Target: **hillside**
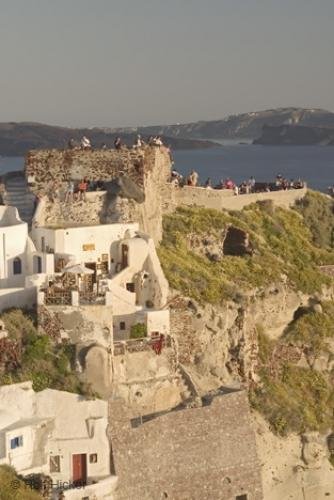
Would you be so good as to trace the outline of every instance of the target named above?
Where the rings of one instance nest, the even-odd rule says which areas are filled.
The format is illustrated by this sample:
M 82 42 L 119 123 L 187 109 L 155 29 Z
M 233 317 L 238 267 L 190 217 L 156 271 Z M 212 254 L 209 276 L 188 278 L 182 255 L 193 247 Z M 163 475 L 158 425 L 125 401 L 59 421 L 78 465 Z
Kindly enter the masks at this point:
M 263 128 L 261 137 L 254 140 L 254 144 L 269 145 L 334 145 L 334 129 L 330 129 L 322 127 L 301 126 L 291 125 L 269 126 L 265 125 Z
M 287 108 L 279 108 L 277 109 L 246 113 L 237 115 L 232 115 L 220 120 L 191 122 L 193 123 L 142 127 L 130 129 L 117 129 L 121 132 L 139 132 L 145 134 L 164 134 L 174 138 L 219 139 L 255 139 L 261 136 L 263 125 L 276 126 L 280 126 L 284 124 L 290 124 L 317 127 L 334 128 L 334 113 L 328 111 L 317 109 Z
M 108 147 L 113 147 L 114 141 L 119 134 L 99 128 L 87 129 L 74 129 L 27 122 L 28 123 L 0 123 L 0 155 L 7 156 L 24 156 L 30 149 L 66 148 L 70 137 L 79 142 L 83 135 L 89 137 L 92 143 L 93 147 L 98 148 L 104 143 Z M 173 149 L 187 149 L 206 148 L 218 146 L 210 141 L 193 140 L 186 138 L 169 137 L 165 133 L 163 139 L 166 144 L 170 144 Z M 122 137 L 123 143 L 131 146 L 134 142 L 136 135 L 134 132 L 123 132 Z M 143 140 L 147 139 L 149 134 L 143 134 Z
M 305 498 L 316 500 L 333 493 L 333 458 L 328 451 L 327 440 L 334 427 L 333 412 L 334 390 L 333 368 L 334 346 L 334 309 L 333 278 L 320 269 L 321 264 L 334 265 L 332 234 L 334 226 L 333 203 L 330 198 L 310 191 L 305 198 L 292 210 L 275 207 L 269 202 L 259 202 L 245 208 L 240 212 L 221 212 L 200 208 L 181 208 L 164 218 L 164 236 L 159 254 L 165 273 L 174 292 L 172 306 L 172 323 L 175 327 L 180 348 L 179 356 L 201 392 L 218 387 L 240 385 L 248 388 L 249 399 L 252 406 L 259 453 L 263 463 L 264 497 L 273 500 L 288 498 L 300 498 L 300 480 L 305 481 Z M 230 227 L 235 228 L 234 234 L 243 235 L 243 246 L 239 244 L 239 256 L 225 244 Z

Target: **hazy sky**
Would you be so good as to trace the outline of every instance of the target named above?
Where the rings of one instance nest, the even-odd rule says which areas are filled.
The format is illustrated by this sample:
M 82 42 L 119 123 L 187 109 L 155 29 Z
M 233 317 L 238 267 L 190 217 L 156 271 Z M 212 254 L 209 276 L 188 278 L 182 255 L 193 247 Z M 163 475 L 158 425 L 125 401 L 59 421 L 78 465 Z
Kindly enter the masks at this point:
M 282 106 L 320 107 L 334 110 L 334 0 L 4 0 L 0 0 L 0 121 L 35 121 L 68 126 L 117 126 L 171 123 L 220 118 L 229 114 Z

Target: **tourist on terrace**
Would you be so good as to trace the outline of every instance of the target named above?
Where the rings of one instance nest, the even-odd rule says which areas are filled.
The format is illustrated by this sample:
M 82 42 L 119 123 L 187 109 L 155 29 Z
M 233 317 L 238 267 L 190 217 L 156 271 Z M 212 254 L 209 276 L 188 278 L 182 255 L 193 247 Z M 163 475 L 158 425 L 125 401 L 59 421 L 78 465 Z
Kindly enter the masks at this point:
M 248 182 L 249 188 L 250 188 L 250 192 L 254 192 L 255 186 L 256 181 L 255 180 L 254 176 L 251 176 Z
M 86 179 L 84 178 L 79 184 L 78 189 L 79 187 L 79 200 L 87 201 L 86 200 L 86 192 L 88 187 L 88 183 Z
M 138 134 L 134 144 L 133 147 L 136 148 L 141 148 L 143 146 L 143 142 L 141 138 L 141 135 Z
M 162 140 L 160 136 L 157 136 L 153 138 L 152 143 L 155 146 L 160 148 L 163 144 Z
M 65 197 L 65 202 L 72 201 L 73 201 L 74 197 L 74 182 L 71 180 L 68 182 L 67 189 Z
M 81 148 L 84 150 L 90 150 L 92 148 L 90 140 L 85 136 L 83 136 L 81 140 Z
M 205 182 L 205 188 L 212 189 L 212 184 L 210 176 Z
M 71 149 L 75 149 L 75 145 L 76 146 L 75 142 L 73 138 L 70 138 L 68 142 L 68 148 Z
M 115 141 L 114 142 L 114 146 L 116 150 L 120 150 L 122 147 L 122 142 L 120 137 L 116 137 Z
M 225 188 L 228 189 L 234 189 L 235 185 L 233 181 L 229 178 L 227 178 L 225 182 Z
M 193 170 L 192 170 L 187 179 L 187 183 L 189 186 L 196 187 L 198 184 L 198 180 L 199 176 L 198 173 Z
M 234 195 L 237 196 L 239 195 L 239 188 L 237 184 L 236 183 L 233 189 Z
M 282 186 L 282 184 L 283 178 L 281 174 L 277 174 L 275 182 L 275 185 L 277 188 L 281 188 Z

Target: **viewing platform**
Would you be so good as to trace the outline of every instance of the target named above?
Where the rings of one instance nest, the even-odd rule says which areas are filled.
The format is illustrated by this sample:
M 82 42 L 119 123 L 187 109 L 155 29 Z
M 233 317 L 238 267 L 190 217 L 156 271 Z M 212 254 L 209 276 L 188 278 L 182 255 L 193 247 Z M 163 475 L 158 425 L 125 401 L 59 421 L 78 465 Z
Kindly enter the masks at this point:
M 181 188 L 172 186 L 171 191 L 172 207 L 181 206 L 195 206 L 209 209 L 224 210 L 241 210 L 248 205 L 260 201 L 269 200 L 273 202 L 275 206 L 280 206 L 284 208 L 289 208 L 305 196 L 307 192 L 307 188 L 272 191 L 246 194 L 234 195 L 233 190 L 229 189 L 210 189 L 203 187 L 199 187 L 185 186 Z

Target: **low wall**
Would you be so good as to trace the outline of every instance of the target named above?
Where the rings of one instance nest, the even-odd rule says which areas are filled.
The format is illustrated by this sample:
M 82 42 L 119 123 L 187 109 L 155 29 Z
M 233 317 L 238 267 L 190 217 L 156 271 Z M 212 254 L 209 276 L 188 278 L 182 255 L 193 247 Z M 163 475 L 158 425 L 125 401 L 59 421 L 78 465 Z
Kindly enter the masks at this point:
M 171 199 L 174 206 L 196 206 L 210 209 L 223 210 L 241 210 L 246 206 L 257 201 L 270 200 L 276 205 L 281 207 L 288 208 L 295 204 L 296 201 L 304 198 L 308 188 L 277 191 L 249 194 L 244 194 L 235 196 L 232 190 L 220 190 L 197 187 L 184 186 L 183 188 L 172 187 Z
M 31 287 L 27 288 L 9 288 L 0 290 L 0 312 L 6 309 L 14 307 L 19 308 L 31 308 L 36 304 L 37 300 L 37 291 L 36 287 Z
M 112 476 L 94 484 L 88 485 L 84 487 L 80 487 L 64 490 L 64 494 L 63 498 L 66 500 L 81 500 L 84 498 L 93 498 L 113 500 L 114 498 L 114 492 L 116 487 L 117 481 L 117 476 Z
M 108 347 L 112 341 L 112 322 L 113 314 L 111 306 L 103 305 L 93 305 L 70 306 L 66 305 L 38 306 L 45 307 L 49 315 L 45 320 L 46 324 L 41 325 L 44 329 L 48 329 L 48 323 L 56 320 L 59 329 L 61 329 L 63 334 L 67 336 L 71 343 L 78 344 L 86 344 L 97 343 L 103 346 Z M 59 334 L 61 332 L 54 332 Z

